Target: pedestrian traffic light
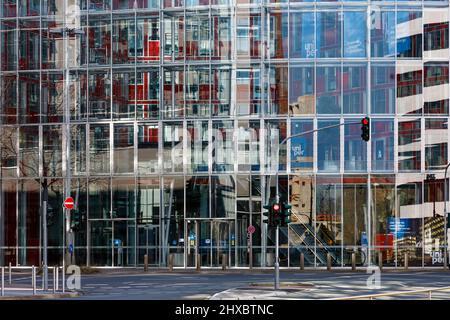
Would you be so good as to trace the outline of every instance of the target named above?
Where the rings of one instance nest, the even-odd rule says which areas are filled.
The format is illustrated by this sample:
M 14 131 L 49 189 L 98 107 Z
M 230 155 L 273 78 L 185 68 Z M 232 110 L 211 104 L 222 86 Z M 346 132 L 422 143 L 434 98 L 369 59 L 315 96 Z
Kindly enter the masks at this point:
M 276 202 L 272 204 L 272 216 L 273 216 L 272 220 L 273 222 L 273 226 L 280 226 L 282 221 L 282 216 L 281 207 L 279 203 Z
M 370 121 L 369 117 L 366 117 L 361 120 L 362 127 L 361 125 L 361 136 L 363 140 L 367 142 L 368 141 L 370 140 Z
M 282 205 L 282 215 L 283 217 L 282 222 L 282 226 L 288 226 L 288 225 L 291 221 L 291 211 L 292 205 L 287 202 L 283 202 Z

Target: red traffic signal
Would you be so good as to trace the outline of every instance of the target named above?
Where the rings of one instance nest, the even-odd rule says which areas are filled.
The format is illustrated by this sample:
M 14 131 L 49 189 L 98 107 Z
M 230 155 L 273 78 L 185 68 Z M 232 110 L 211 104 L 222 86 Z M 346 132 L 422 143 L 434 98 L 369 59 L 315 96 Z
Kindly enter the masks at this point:
M 361 125 L 361 136 L 362 140 L 366 141 L 366 142 L 370 140 L 370 121 L 369 117 L 366 117 L 361 120 L 362 127 Z
M 276 204 L 273 204 L 272 209 L 275 211 L 279 211 L 280 209 L 280 205 L 278 203 L 274 203 Z

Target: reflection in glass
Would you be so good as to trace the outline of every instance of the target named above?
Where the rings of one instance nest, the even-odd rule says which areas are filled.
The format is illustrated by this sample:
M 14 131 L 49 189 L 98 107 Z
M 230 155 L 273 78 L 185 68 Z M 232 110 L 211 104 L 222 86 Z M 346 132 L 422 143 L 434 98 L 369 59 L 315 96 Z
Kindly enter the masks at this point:
M 288 16 L 287 12 L 283 11 L 274 10 L 269 12 L 270 21 L 269 22 L 270 26 L 269 35 L 270 40 L 269 44 L 270 56 L 272 58 L 288 58 Z
M 337 12 L 317 12 L 317 37 L 316 41 L 317 45 L 317 56 L 320 58 L 337 58 L 341 57 L 342 53 L 341 48 L 341 20 L 340 15 L 343 13 Z
M 395 94 L 396 86 L 395 82 L 396 78 L 395 73 L 395 64 L 375 64 L 375 63 L 371 65 L 371 114 L 393 114 L 395 111 Z
M 297 137 L 293 137 L 290 141 L 290 145 L 291 169 L 293 171 L 313 170 L 313 132 L 308 134 L 302 135 Z M 291 120 L 291 136 L 299 134 L 303 132 L 309 131 L 313 130 L 313 120 Z
M 372 152 L 371 150 L 372 160 L 372 171 L 390 171 L 394 170 L 394 120 L 389 120 L 373 119 L 371 122 L 371 144 Z
M 290 66 L 289 93 L 289 110 L 291 115 L 311 114 L 315 114 L 315 106 L 314 83 L 314 69 L 311 65 L 299 66 Z
M 266 114 L 276 114 L 280 115 L 283 114 L 287 114 L 288 110 L 288 69 L 287 65 L 275 65 L 269 67 L 269 88 L 267 93 L 269 97 L 268 105 L 266 110 Z
M 448 136 L 448 119 L 425 119 L 425 170 L 435 170 L 444 169 L 447 164 Z
M 415 120 L 415 119 L 410 120 L 408 119 L 401 119 L 398 123 L 398 170 L 415 170 L 419 171 L 421 168 L 421 148 L 420 144 L 421 140 L 421 124 L 420 119 Z
M 187 158 L 190 168 L 188 169 L 192 172 L 199 172 L 208 171 L 209 138 L 209 134 L 208 121 L 187 121 L 187 133 L 188 151 Z
M 234 155 L 234 128 L 233 121 L 213 121 L 212 141 L 213 139 L 212 161 L 213 171 L 216 172 L 233 171 L 234 169 L 235 156 Z
M 62 131 L 60 125 L 53 126 L 43 126 L 43 176 L 62 176 Z
M 138 127 L 138 140 L 137 153 L 138 169 L 139 173 L 143 174 L 147 174 L 159 171 L 158 157 L 159 151 L 158 153 L 159 132 L 157 123 L 147 123 L 145 124 L 140 124 Z
M 110 209 L 111 201 L 111 195 L 110 178 L 92 178 L 88 180 L 89 194 L 89 219 L 111 219 L 111 207 Z
M 341 75 L 340 66 L 319 66 L 316 70 L 316 98 L 317 114 L 341 114 Z
M 406 58 L 422 58 L 422 12 L 418 11 L 398 11 L 397 14 L 396 34 L 397 44 L 397 57 Z
M 113 101 L 113 118 L 118 119 L 134 119 L 135 115 L 135 99 L 136 101 L 135 92 L 135 75 L 134 71 L 124 72 L 115 72 L 114 70 L 113 75 L 112 91 Z
M 318 143 L 318 148 L 317 163 L 319 171 L 334 172 L 338 172 L 340 165 L 340 127 L 336 127 L 318 131 L 317 135 Z M 339 124 L 339 121 L 318 120 L 318 129 L 333 125 Z
M 258 121 L 240 120 L 238 123 L 237 146 L 237 155 L 238 171 L 259 171 L 260 167 L 259 153 L 260 147 L 260 122 Z
M 114 173 L 130 173 L 134 172 L 134 129 L 133 125 L 123 124 L 115 124 L 114 127 Z
M 108 124 L 91 124 L 89 133 L 90 173 L 109 173 L 110 169 L 110 132 Z
M 211 204 L 211 212 L 213 217 L 226 218 L 234 218 L 236 213 L 235 181 L 233 176 L 220 175 L 222 176 L 213 176 L 211 179 L 211 195 L 212 199 Z
M 112 178 L 112 218 L 134 218 L 136 210 L 135 205 L 136 205 L 135 198 L 135 183 L 134 178 Z
M 421 114 L 423 105 L 422 98 L 423 87 L 422 80 L 422 63 L 413 63 L 398 61 L 397 66 L 397 113 L 401 115 Z
M 39 177 L 39 127 L 35 126 L 28 126 L 24 127 L 19 127 L 19 168 L 20 176 L 25 177 L 29 176 L 32 177 Z
M 345 135 L 344 136 L 344 165 L 345 171 L 352 171 L 359 172 L 366 171 L 367 167 L 367 143 L 361 139 L 361 126 L 360 122 L 355 124 L 347 125 L 344 128 Z M 345 122 L 355 122 L 355 120 L 351 119 L 352 120 L 346 119 Z
M 164 122 L 163 125 L 163 168 L 165 172 L 179 172 L 183 171 L 183 156 L 184 152 L 183 141 L 183 122 Z
M 378 10 L 374 10 L 370 12 L 371 18 L 371 57 L 394 57 L 395 55 L 395 10 L 384 11 Z
M 424 65 L 424 83 L 423 94 L 424 104 L 423 106 L 425 114 L 448 114 L 449 104 L 449 98 L 448 94 L 449 84 L 449 69 L 448 62 L 426 62 Z
M 89 117 L 92 119 L 109 119 L 111 116 L 111 108 L 110 104 L 111 98 L 111 76 L 109 71 L 94 71 L 89 73 L 89 85 L 88 89 L 89 95 Z
M 315 42 L 314 35 L 314 30 L 315 18 L 313 12 L 291 12 L 290 19 L 289 25 L 290 24 L 289 32 L 290 40 L 290 58 L 314 58 L 316 54 Z
M 349 114 L 362 114 L 366 113 L 367 107 L 367 87 L 366 83 L 367 75 L 367 69 L 366 65 L 344 65 L 343 70 L 343 104 L 344 108 L 343 112 Z
M 344 34 L 343 49 L 344 57 L 366 57 L 366 36 L 367 32 L 366 17 L 366 12 L 346 11 L 344 14 L 344 25 L 343 36 Z

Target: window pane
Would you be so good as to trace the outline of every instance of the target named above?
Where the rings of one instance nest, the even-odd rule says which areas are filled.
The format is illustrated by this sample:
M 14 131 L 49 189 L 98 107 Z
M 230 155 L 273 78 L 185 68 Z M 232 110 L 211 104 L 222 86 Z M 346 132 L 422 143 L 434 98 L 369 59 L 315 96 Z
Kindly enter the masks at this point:
M 111 198 L 110 179 L 102 179 L 96 178 L 88 180 L 89 192 L 89 219 L 110 219 L 111 208 L 110 207 L 111 203 L 110 196 Z
M 165 68 L 163 75 L 163 86 L 164 84 L 163 91 L 164 105 L 163 114 L 164 118 L 171 118 L 182 117 L 184 113 L 184 73 L 182 69 L 176 68 Z
M 163 167 L 165 172 L 183 172 L 183 156 L 184 152 L 183 143 L 183 122 L 177 122 L 169 123 L 167 122 L 163 124 Z
M 64 82 L 63 73 L 41 73 L 41 110 L 42 114 L 41 121 L 44 122 L 63 122 L 64 108 L 65 103 L 64 100 Z
M 187 158 L 190 172 L 199 172 L 208 171 L 209 138 L 209 134 L 208 121 L 187 121 L 187 133 L 188 151 Z
M 21 73 L 19 79 L 19 97 L 18 101 L 19 107 L 19 123 L 35 123 L 39 122 L 40 106 L 40 84 L 39 73 Z
M 393 120 L 379 120 L 373 119 L 371 122 L 371 137 L 372 171 L 394 171 L 394 124 Z
M 447 164 L 448 136 L 448 120 L 444 119 L 425 119 L 425 170 L 435 170 L 444 169 Z
M 135 37 L 135 24 L 134 19 L 123 19 L 119 20 L 113 20 L 112 39 L 112 55 L 114 64 L 123 64 L 134 63 L 135 57 L 134 47 L 131 46 L 136 42 Z
M 158 149 L 159 136 L 158 123 L 149 123 L 147 124 L 138 125 L 138 171 L 142 174 L 146 174 L 155 172 L 159 172 L 158 157 L 159 152 Z
M 190 60 L 203 60 L 208 59 L 211 53 L 210 28 L 209 25 L 209 19 L 208 15 L 202 12 L 187 12 L 186 15 L 185 29 L 186 53 L 186 58 Z
M 411 58 L 415 57 L 418 58 L 422 57 L 422 12 L 418 11 L 397 11 L 397 23 L 396 28 L 397 32 L 396 36 L 397 40 L 397 57 L 406 58 Z
M 236 204 L 235 185 L 235 181 L 234 176 L 223 175 L 219 176 L 211 176 L 211 194 L 212 200 L 211 202 L 212 208 L 211 212 L 213 217 L 218 218 L 234 218 L 236 214 Z
M 86 174 L 86 125 L 71 125 L 71 151 L 70 149 L 71 155 L 71 171 L 73 175 Z
M 69 99 L 69 105 L 71 116 L 71 120 L 86 120 L 88 112 L 87 107 L 87 97 L 88 83 L 88 79 L 86 71 L 70 71 L 68 99 Z
M 193 68 L 189 67 L 186 71 L 185 86 L 186 115 L 188 117 L 208 117 L 210 112 L 209 100 L 210 98 L 210 77 L 209 68 L 198 68 L 200 67 Z
M 371 57 L 395 57 L 395 11 L 392 9 L 388 11 L 381 11 L 377 10 L 371 11 Z
M 318 143 L 318 171 L 334 172 L 338 172 L 340 167 L 340 127 L 336 127 L 318 131 L 317 135 Z M 318 129 L 333 125 L 340 124 L 336 121 L 318 120 Z
M 272 114 L 279 115 L 288 113 L 288 69 L 287 65 L 277 65 L 275 66 L 270 66 L 268 71 L 269 73 L 269 88 L 267 93 L 269 96 L 269 104 L 266 110 L 266 114 Z
M 314 75 L 314 67 L 309 65 L 303 66 L 299 66 L 293 65 L 290 69 L 290 76 L 289 99 L 289 110 L 291 115 L 311 114 L 315 114 Z
M 271 58 L 288 58 L 288 16 L 287 12 L 277 10 L 269 11 L 270 21 L 270 35 L 269 33 L 270 41 L 269 45 L 270 55 Z
M 43 176 L 62 176 L 62 133 L 61 126 L 43 126 Z
M 0 97 L 0 123 L 5 124 L 13 124 L 17 123 L 17 75 L 5 75 L 0 76 L 0 83 L 2 95 Z
M 1 139 L 0 137 L 1 158 L 1 173 L 0 171 L 2 177 L 16 177 L 17 175 L 18 158 L 17 145 L 18 132 L 17 128 L 4 126 L 0 130 Z
M 423 105 L 422 98 L 422 67 L 421 63 L 413 63 L 398 61 L 397 66 L 397 113 L 401 115 L 421 114 Z
M 115 124 L 114 127 L 114 172 L 119 173 L 132 173 L 134 170 L 134 129 L 133 125 L 119 125 Z
M 19 166 L 20 176 L 29 177 L 38 177 L 39 175 L 39 127 L 35 126 L 28 126 L 24 127 L 19 127 Z
M 111 63 L 111 26 L 110 22 L 109 17 L 97 16 L 90 16 L 89 23 L 89 64 L 107 65 Z
M 211 88 L 211 103 L 212 112 L 213 116 L 228 116 L 232 114 L 231 105 L 231 68 L 227 66 L 223 67 L 221 64 L 221 67 L 215 66 L 214 65 L 211 71 L 212 73 Z
M 109 173 L 110 169 L 110 134 L 109 125 L 95 124 L 91 124 L 90 127 L 90 173 Z
M 190 199 L 186 203 L 186 218 L 207 218 L 210 216 L 209 209 L 209 200 L 210 202 L 209 189 L 210 182 L 208 176 L 186 176 L 186 199 Z
M 424 24 L 423 28 L 424 36 L 424 58 L 442 58 L 446 59 L 449 55 L 449 25 L 447 7 L 448 6 L 440 8 L 424 8 Z
M 135 196 L 135 182 L 134 178 L 112 178 L 112 218 L 135 218 L 135 214 L 136 210 L 135 205 L 136 205 Z
M 89 73 L 89 117 L 92 119 L 109 119 L 111 116 L 111 74 L 107 71 L 93 71 Z
M 252 68 L 245 69 L 236 69 L 236 111 L 237 115 L 244 115 L 259 114 L 261 109 L 261 85 L 260 80 L 261 73 L 259 68 Z
M 2 70 L 17 70 L 17 58 L 16 47 L 17 43 L 16 22 L 15 20 L 12 21 L 4 21 L 0 22 L 0 40 L 2 45 L 1 58 L 1 66 Z
M 344 51 L 344 57 L 366 57 L 366 36 L 367 32 L 366 17 L 366 12 L 358 12 L 348 11 L 344 13 L 344 41 L 343 45 Z
M 286 143 L 280 146 L 280 144 L 287 136 L 287 126 L 285 120 L 268 120 L 265 122 L 266 136 L 266 148 L 265 152 L 266 166 L 266 170 L 270 172 L 275 172 L 279 170 L 286 170 L 287 160 L 287 150 Z M 277 154 L 277 150 L 280 152 Z
M 371 69 L 371 114 L 393 114 L 395 111 L 395 100 L 396 96 L 395 93 L 396 87 L 395 83 L 396 79 L 395 74 L 395 64 L 389 64 L 385 65 L 383 64 L 372 64 Z
M 317 12 L 317 36 L 316 40 L 317 44 L 318 56 L 320 58 L 336 58 L 341 57 L 341 19 L 340 17 L 341 13 L 337 12 Z
M 260 56 L 261 36 L 261 17 L 259 12 L 252 12 L 254 11 L 244 12 L 238 11 L 236 19 L 236 41 L 237 57 L 242 59 L 245 58 L 257 58 Z
M 118 119 L 134 119 L 135 115 L 135 91 L 136 93 L 135 84 L 135 75 L 134 71 L 124 72 L 118 72 L 114 70 L 113 73 L 113 84 L 112 88 L 113 94 L 113 118 Z
M 309 133 L 301 136 L 294 137 L 290 140 L 291 148 L 290 152 L 291 160 L 291 170 L 294 171 L 305 171 L 303 170 L 312 171 L 313 169 L 313 163 L 314 159 L 313 148 L 313 133 Z M 313 120 L 291 120 L 291 136 L 304 132 L 313 130 Z
M 340 66 L 319 66 L 316 70 L 316 77 L 317 114 L 341 114 L 341 75 Z
M 233 140 L 234 132 L 234 128 L 233 121 L 213 121 L 213 144 L 212 159 L 213 171 L 217 172 L 230 171 L 234 171 L 234 138 Z
M 314 32 L 315 17 L 313 12 L 291 12 L 290 19 L 290 27 L 289 31 L 290 41 L 290 58 L 314 58 L 316 54 Z
M 129 56 L 135 56 L 138 63 L 151 63 L 160 60 L 160 28 L 159 23 L 160 21 L 158 17 L 150 16 L 146 17 L 138 17 L 137 22 L 136 36 L 135 37 L 128 32 L 128 52 Z
M 136 107 L 137 113 L 137 119 L 154 119 L 158 118 L 159 114 L 159 80 L 160 82 L 159 71 L 156 69 L 149 69 L 139 70 L 138 68 L 136 76 L 136 82 L 135 86 L 130 86 L 130 90 L 129 95 L 134 98 L 134 89 L 136 92 L 136 98 L 137 103 Z
M 361 139 L 361 123 L 346 125 L 344 128 L 345 133 L 344 140 L 344 150 L 345 155 L 344 160 L 344 165 L 345 171 L 353 171 L 358 172 L 366 171 L 367 167 L 367 143 Z M 355 119 L 346 119 L 345 122 L 355 122 Z
M 227 60 L 231 58 L 232 46 L 233 43 L 232 38 L 232 19 L 230 14 L 226 13 L 214 13 L 212 10 L 212 27 L 211 25 L 212 33 L 212 43 L 213 47 L 212 58 L 214 60 Z
M 416 120 L 402 119 L 398 122 L 398 167 L 399 170 L 414 170 L 419 171 L 421 168 L 421 148 L 420 144 L 421 138 L 421 124 L 420 119 Z
M 238 171 L 260 171 L 260 161 L 259 157 L 260 147 L 260 122 L 256 121 L 240 120 L 238 123 L 237 148 L 238 148 L 237 155 Z
M 343 97 L 344 113 L 351 114 L 363 114 L 367 112 L 367 84 L 366 86 L 367 78 L 367 67 L 364 63 L 364 65 L 344 65 L 343 72 Z
M 448 97 L 449 85 L 449 69 L 448 62 L 429 62 L 424 64 L 424 87 L 423 91 L 424 105 L 424 114 L 448 114 L 449 96 Z
M 34 70 L 40 68 L 40 25 L 39 20 L 21 20 L 19 24 L 19 69 L 24 70 Z

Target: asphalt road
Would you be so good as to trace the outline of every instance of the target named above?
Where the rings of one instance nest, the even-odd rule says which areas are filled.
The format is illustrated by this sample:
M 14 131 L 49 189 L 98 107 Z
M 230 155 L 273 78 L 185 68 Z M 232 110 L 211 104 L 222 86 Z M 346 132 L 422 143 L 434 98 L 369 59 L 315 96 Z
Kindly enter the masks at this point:
M 188 299 L 207 299 L 215 294 L 229 289 L 247 287 L 252 283 L 273 283 L 273 274 L 268 272 L 246 271 L 239 272 L 235 270 L 227 272 L 204 271 L 200 272 L 159 272 L 139 273 L 135 271 L 109 272 L 104 272 L 96 274 L 83 274 L 81 279 L 82 293 L 80 297 L 70 299 L 87 299 L 92 300 L 105 299 L 109 300 L 124 299 L 146 300 L 151 299 L 177 300 Z M 381 273 L 380 288 L 367 288 L 367 280 L 370 275 L 363 271 L 355 272 L 329 272 L 325 271 L 285 272 L 281 271 L 281 282 L 309 283 L 315 286 L 297 294 L 296 298 L 307 299 L 321 299 L 378 293 L 450 286 L 450 271 L 413 271 L 407 272 L 389 271 Z M 13 282 L 18 285 L 31 283 L 27 276 L 14 277 Z M 437 298 L 450 299 L 450 292 L 433 296 Z
M 234 273 L 213 272 L 209 273 L 158 273 L 126 275 L 120 274 L 87 275 L 82 278 L 83 296 L 79 299 L 173 299 L 177 300 L 186 299 L 207 299 L 214 294 L 228 289 L 246 287 L 253 283 L 273 283 L 273 275 L 269 273 Z M 296 282 L 313 284 L 314 288 L 305 291 L 297 298 L 316 299 L 357 295 L 395 291 L 400 291 L 436 287 L 450 286 L 450 272 L 413 272 L 403 273 L 393 272 L 381 274 L 380 283 L 381 289 L 372 289 L 367 287 L 367 279 L 371 275 L 363 272 L 352 273 L 348 272 L 304 272 L 300 273 L 286 272 L 281 272 L 281 282 Z M 450 298 L 450 290 L 446 297 Z

